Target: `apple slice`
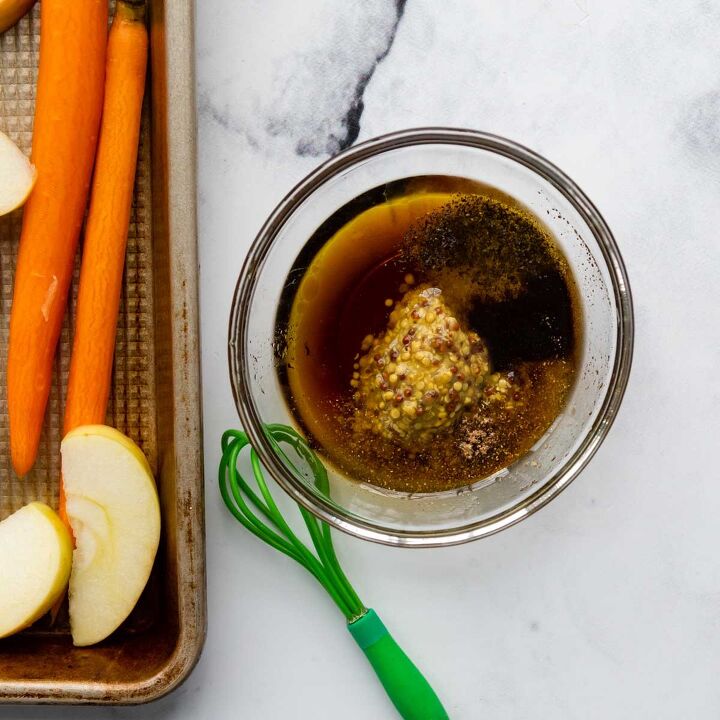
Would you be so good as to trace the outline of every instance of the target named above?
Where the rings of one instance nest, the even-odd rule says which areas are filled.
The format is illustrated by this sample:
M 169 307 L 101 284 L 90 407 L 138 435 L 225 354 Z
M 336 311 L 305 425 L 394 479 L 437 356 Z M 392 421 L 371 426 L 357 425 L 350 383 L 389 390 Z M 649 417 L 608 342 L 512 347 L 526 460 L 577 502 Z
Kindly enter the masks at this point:
M 35 183 L 37 172 L 28 159 L 8 136 L 0 131 L 0 216 L 4 215 L 21 206 L 29 195 Z
M 75 645 L 84 646 L 100 642 L 113 632 L 128 616 L 137 602 L 150 574 L 159 543 L 160 527 L 160 512 L 157 491 L 151 470 L 143 453 L 133 441 L 115 429 L 100 425 L 79 427 L 66 435 L 61 444 L 63 481 L 67 500 L 67 513 L 76 542 L 69 588 L 69 608 L 72 637 Z
M 0 617 L 0 638 L 14 633 L 30 625 L 46 613 L 62 594 L 68 582 L 72 558 L 72 542 L 68 531 L 54 511 L 44 503 L 32 502 L 0 522 Z

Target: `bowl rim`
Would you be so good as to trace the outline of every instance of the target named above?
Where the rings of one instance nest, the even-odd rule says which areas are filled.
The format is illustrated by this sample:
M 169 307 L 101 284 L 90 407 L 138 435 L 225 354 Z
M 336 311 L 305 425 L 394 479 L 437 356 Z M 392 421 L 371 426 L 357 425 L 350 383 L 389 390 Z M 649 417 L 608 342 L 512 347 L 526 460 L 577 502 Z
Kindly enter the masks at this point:
M 246 256 L 234 292 L 229 320 L 228 343 L 228 360 L 233 397 L 243 427 L 264 466 L 284 491 L 303 507 L 335 528 L 359 538 L 391 546 L 412 547 L 436 547 L 460 544 L 494 534 L 517 523 L 540 509 L 567 487 L 590 461 L 607 435 L 616 417 L 626 389 L 631 369 L 634 343 L 634 317 L 632 296 L 625 265 L 611 230 L 598 210 L 577 184 L 555 165 L 525 146 L 495 134 L 469 129 L 445 127 L 419 127 L 384 134 L 351 147 L 320 164 L 295 186 L 278 204 L 261 227 Z M 597 416 L 573 454 L 533 493 L 510 507 L 482 520 L 443 530 L 392 530 L 368 521 L 340 515 L 333 504 L 314 494 L 292 475 L 273 450 L 273 446 L 262 431 L 262 424 L 249 390 L 252 382 L 244 356 L 247 345 L 248 317 L 242 309 L 249 307 L 264 261 L 280 229 L 306 198 L 329 179 L 366 158 L 399 148 L 430 144 L 461 145 L 492 152 L 519 163 L 547 181 L 568 200 L 590 228 L 600 248 L 610 276 L 617 311 L 616 348 L 611 377 Z

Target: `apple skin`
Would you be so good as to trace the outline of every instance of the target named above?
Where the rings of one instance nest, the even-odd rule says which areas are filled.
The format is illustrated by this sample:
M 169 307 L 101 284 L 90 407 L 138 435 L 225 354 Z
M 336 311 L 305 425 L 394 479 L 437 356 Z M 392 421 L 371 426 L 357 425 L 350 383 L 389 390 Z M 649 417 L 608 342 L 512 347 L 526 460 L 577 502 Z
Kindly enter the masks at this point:
M 29 160 L 8 136 L 0 131 L 0 216 L 4 215 L 21 206 L 27 199 L 34 186 L 37 176 L 36 170 Z
M 0 634 L 0 638 L 8 636 L 29 626 L 45 614 L 61 596 L 67 586 L 72 562 L 72 540 L 67 529 L 55 512 L 44 503 L 31 502 L 0 523 Z
M 150 467 L 140 448 L 122 433 L 107 426 L 95 425 L 80 427 L 68 433 L 61 443 L 63 479 L 67 501 L 67 513 L 76 541 L 69 587 L 70 624 L 74 645 L 79 646 L 91 645 L 103 640 L 118 628 L 135 606 L 149 578 L 159 543 L 161 519 L 157 491 Z

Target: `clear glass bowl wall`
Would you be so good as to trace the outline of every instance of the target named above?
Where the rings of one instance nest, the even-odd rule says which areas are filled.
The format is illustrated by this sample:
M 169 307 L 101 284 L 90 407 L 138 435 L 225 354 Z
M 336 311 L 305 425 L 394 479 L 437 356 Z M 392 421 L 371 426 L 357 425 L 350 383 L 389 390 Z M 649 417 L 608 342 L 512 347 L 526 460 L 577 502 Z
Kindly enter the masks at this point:
M 393 134 L 359 145 L 322 165 L 295 188 L 272 213 L 253 244 L 239 278 L 230 318 L 229 351 L 231 380 L 240 418 L 267 470 L 294 499 L 336 527 L 366 539 L 402 546 L 434 546 L 464 542 L 496 532 L 531 514 L 565 488 L 590 459 L 607 432 L 618 409 L 628 379 L 632 353 L 633 323 L 631 297 L 623 262 L 608 226 L 582 191 L 558 169 L 531 151 L 504 139 L 468 130 L 422 129 Z M 390 493 L 348 478 L 326 461 L 330 479 L 330 496 L 319 493 L 309 477 L 294 473 L 262 431 L 265 423 L 281 423 L 297 426 L 279 386 L 273 345 L 277 307 L 286 277 L 301 249 L 314 232 L 335 210 L 365 191 L 396 180 L 423 175 L 451 175 L 489 184 L 512 196 L 543 220 L 568 258 L 578 287 L 583 321 L 578 377 L 564 410 L 529 454 L 491 477 L 455 491 L 426 495 Z

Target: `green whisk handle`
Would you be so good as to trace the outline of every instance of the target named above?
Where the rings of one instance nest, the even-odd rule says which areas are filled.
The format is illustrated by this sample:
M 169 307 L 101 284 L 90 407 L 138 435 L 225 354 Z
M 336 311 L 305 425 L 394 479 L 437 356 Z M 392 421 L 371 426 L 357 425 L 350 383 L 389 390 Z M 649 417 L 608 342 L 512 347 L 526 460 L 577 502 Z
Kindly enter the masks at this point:
M 404 720 L 448 720 L 448 715 L 434 691 L 426 679 L 392 637 L 374 610 L 369 609 L 360 618 L 348 624 L 349 631 L 365 654 L 390 698 Z

